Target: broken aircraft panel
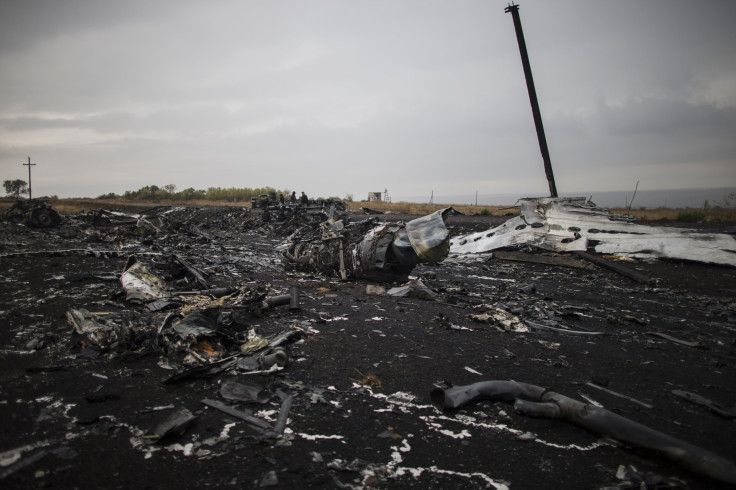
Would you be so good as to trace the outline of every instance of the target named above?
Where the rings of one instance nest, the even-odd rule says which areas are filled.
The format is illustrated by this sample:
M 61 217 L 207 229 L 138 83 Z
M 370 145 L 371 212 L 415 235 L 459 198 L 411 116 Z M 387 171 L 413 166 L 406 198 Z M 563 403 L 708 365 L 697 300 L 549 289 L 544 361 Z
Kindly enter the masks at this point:
M 330 220 L 320 224 L 320 230 L 300 229 L 280 247 L 285 268 L 308 272 L 317 272 L 333 277 L 387 281 L 405 281 L 415 266 L 421 262 L 436 263 L 445 259 L 449 252 L 449 232 L 444 224 L 451 208 L 447 208 L 409 222 L 379 223 L 375 218 L 348 224 L 338 221 Z
M 153 274 L 138 260 L 136 256 L 131 255 L 128 259 L 125 265 L 120 279 L 122 286 L 126 293 L 126 299 L 132 303 L 145 303 L 149 301 L 159 299 L 165 296 L 166 285 L 163 280 Z
M 597 207 L 594 203 L 583 198 L 525 198 L 521 200 L 521 214 L 492 229 L 455 238 L 451 242 L 451 253 L 458 255 L 488 252 L 503 248 L 511 248 L 528 245 L 559 252 L 584 251 L 592 250 L 599 253 L 639 258 L 667 258 L 736 266 L 736 238 L 727 234 L 701 233 L 679 228 L 657 227 L 635 224 L 625 218 L 613 215 L 606 209 Z

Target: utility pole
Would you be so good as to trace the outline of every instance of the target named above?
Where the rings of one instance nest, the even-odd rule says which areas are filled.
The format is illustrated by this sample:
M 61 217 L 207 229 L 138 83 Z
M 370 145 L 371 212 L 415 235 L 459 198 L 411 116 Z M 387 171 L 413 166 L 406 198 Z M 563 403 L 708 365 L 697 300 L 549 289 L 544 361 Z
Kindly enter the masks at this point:
M 539 106 L 534 84 L 528 55 L 525 42 L 518 10 L 520 5 L 512 3 L 505 8 L 505 12 L 512 14 L 514 24 L 521 57 L 524 71 L 537 134 L 540 148 L 543 159 L 545 172 L 550 191 L 551 197 L 558 197 L 555 181 L 553 173 Z
M 32 164 L 31 161 L 30 157 L 28 157 L 28 163 L 21 164 L 24 166 L 28 166 L 29 179 L 28 183 L 29 195 L 29 200 L 33 199 L 32 198 L 31 175 L 31 167 L 36 165 L 37 164 Z

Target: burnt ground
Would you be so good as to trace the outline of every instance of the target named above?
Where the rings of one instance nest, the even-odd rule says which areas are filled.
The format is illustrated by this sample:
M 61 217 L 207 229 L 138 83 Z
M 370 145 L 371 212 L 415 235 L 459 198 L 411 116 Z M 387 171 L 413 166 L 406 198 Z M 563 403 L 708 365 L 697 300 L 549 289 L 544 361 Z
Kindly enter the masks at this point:
M 429 392 L 437 383 L 468 384 L 486 380 L 513 380 L 543 386 L 580 401 L 596 401 L 611 411 L 735 461 L 734 421 L 673 394 L 673 389 L 695 393 L 731 408 L 736 400 L 736 281 L 733 268 L 678 262 L 626 262 L 628 266 L 652 278 L 647 285 L 581 261 L 558 265 L 529 262 L 528 258 L 558 259 L 556 255 L 527 250 L 521 261 L 489 256 L 418 267 L 414 272 L 439 294 L 436 300 L 368 294 L 366 282 L 346 282 L 282 269 L 275 246 L 284 239 L 277 228 L 253 228 L 254 212 L 232 208 L 188 209 L 167 216 L 177 224 L 154 236 L 130 224 L 92 223 L 85 216 L 69 217 L 59 229 L 35 230 L 15 223 L 0 223 L 0 377 L 0 418 L 4 423 L 0 448 L 0 485 L 4 488 L 201 488 L 205 487 L 346 488 L 564 488 L 660 488 L 730 488 L 725 484 L 685 469 L 650 451 L 627 447 L 562 421 L 531 418 L 516 414 L 510 404 L 483 402 L 446 414 L 431 405 Z M 251 375 L 237 369 L 167 384 L 163 381 L 185 368 L 186 352 L 162 349 L 154 334 L 176 308 L 154 312 L 126 301 L 118 278 L 129 255 L 154 263 L 173 251 L 204 272 L 215 285 L 268 288 L 269 295 L 285 294 L 292 285 L 301 289 L 301 309 L 278 307 L 227 326 L 229 339 L 243 339 L 249 328 L 265 338 L 287 331 L 299 331 L 287 343 L 290 361 L 281 371 Z M 219 389 L 228 380 L 265 382 L 264 394 L 294 396 L 283 437 L 267 437 L 247 423 L 201 403 L 203 399 L 218 400 L 274 425 L 282 402 L 276 395 L 263 404 L 223 400 Z M 65 312 L 83 307 L 110 324 L 135 330 L 139 337 L 99 351 L 73 333 Z M 606 335 L 578 335 L 545 330 L 517 332 L 493 321 L 477 322 L 470 317 L 497 307 L 525 321 Z M 144 435 L 182 406 L 198 418 L 180 434 L 148 445 Z M 490 228 L 506 218 L 452 216 L 447 223 L 454 234 Z M 650 334 L 661 333 L 698 345 L 690 346 Z M 588 385 L 589 381 L 635 400 L 622 398 Z

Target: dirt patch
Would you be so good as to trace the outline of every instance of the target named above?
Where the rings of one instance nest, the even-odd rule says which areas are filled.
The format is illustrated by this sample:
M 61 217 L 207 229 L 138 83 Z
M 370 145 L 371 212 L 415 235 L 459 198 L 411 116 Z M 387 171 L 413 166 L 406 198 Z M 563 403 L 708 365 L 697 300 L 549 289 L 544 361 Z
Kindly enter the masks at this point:
M 736 452 L 732 420 L 673 394 L 673 389 L 695 393 L 729 408 L 736 402 L 736 286 L 733 268 L 682 262 L 628 262 L 628 266 L 652 279 L 647 285 L 586 263 L 568 266 L 500 259 L 491 255 L 415 268 L 414 274 L 439 294 L 435 301 L 367 294 L 367 284 L 283 271 L 275 246 L 284 239 L 276 224 L 252 226 L 253 211 L 241 208 L 185 208 L 161 217 L 170 227 L 153 232 L 129 223 L 93 222 L 71 217 L 58 229 L 34 230 L 18 224 L 0 223 L 0 326 L 0 415 L 6 424 L 0 450 L 0 474 L 4 488 L 49 487 L 195 487 L 404 488 L 568 487 L 583 488 L 671 485 L 696 488 L 729 488 L 726 484 L 682 468 L 652 452 L 627 447 L 565 422 L 519 416 L 509 404 L 482 402 L 446 414 L 432 405 L 429 393 L 438 384 L 466 385 L 485 380 L 512 380 L 539 385 L 578 400 L 598 403 L 620 415 L 733 460 Z M 240 340 L 251 330 L 266 339 L 287 331 L 299 332 L 285 343 L 290 360 L 283 369 L 266 374 L 249 374 L 237 369 L 165 384 L 173 375 L 186 369 L 186 353 L 165 348 L 150 332 L 167 331 L 181 306 L 155 311 L 126 301 L 118 278 L 130 254 L 154 264 L 173 252 L 206 274 L 215 287 L 264 288 L 270 296 L 287 294 L 294 285 L 302 292 L 299 310 L 280 307 L 241 316 L 226 326 L 229 337 Z M 66 315 L 71 308 L 88 310 L 112 325 L 141 329 L 143 333 L 96 353 L 75 336 Z M 203 399 L 218 400 L 275 426 L 287 394 L 294 397 L 283 437 L 266 437 L 251 424 L 202 404 Z M 179 434 L 151 445 L 145 435 L 181 407 L 198 417 Z M 222 399 L 222 385 L 229 380 L 248 383 L 260 379 L 266 404 Z M 453 235 L 486 229 L 505 221 L 501 216 L 451 216 L 447 223 Z M 537 324 L 603 335 L 581 335 L 542 329 L 516 330 L 498 319 L 479 320 L 477 316 L 500 310 L 526 325 Z M 414 216 L 381 215 L 380 220 L 410 219 Z

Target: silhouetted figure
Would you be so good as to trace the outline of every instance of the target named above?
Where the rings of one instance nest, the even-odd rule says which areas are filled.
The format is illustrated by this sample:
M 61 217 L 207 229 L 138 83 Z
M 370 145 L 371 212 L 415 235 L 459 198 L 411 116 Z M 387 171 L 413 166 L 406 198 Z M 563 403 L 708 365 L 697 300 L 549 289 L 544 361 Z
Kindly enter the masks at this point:
M 290 198 L 290 202 L 293 204 L 296 204 L 297 200 L 295 191 L 293 191 Z
M 285 201 L 283 193 L 280 193 L 279 198 L 279 202 L 282 206 L 285 202 Z
M 305 194 L 303 190 L 300 197 L 301 204 L 305 206 L 309 205 L 308 204 L 308 198 L 306 194 Z

